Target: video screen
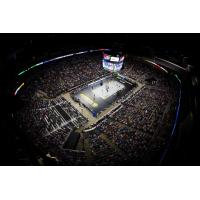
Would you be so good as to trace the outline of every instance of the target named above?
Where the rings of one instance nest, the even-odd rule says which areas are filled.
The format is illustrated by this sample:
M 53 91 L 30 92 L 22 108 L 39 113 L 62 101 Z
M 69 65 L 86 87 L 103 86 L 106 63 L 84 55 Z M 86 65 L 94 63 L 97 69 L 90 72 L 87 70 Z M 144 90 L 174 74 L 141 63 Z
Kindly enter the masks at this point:
M 111 71 L 117 71 L 121 70 L 123 62 L 118 63 L 114 63 L 103 60 L 103 68 L 108 70 Z

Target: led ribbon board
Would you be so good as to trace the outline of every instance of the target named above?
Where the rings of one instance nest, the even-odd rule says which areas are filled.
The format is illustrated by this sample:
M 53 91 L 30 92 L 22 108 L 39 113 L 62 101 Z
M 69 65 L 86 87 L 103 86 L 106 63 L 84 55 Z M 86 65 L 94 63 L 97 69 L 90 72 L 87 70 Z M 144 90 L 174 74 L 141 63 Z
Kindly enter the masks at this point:
M 24 85 L 24 83 L 22 83 L 16 90 L 14 94 L 14 96 L 16 96 L 18 92 Z
M 50 62 L 61 59 L 68 57 L 70 57 L 76 55 L 83 54 L 91 52 L 95 52 L 108 50 L 110 49 L 97 49 L 95 50 L 83 51 L 71 54 L 67 54 L 62 56 L 56 57 L 55 58 L 44 61 L 31 66 L 31 67 L 28 68 L 18 73 L 18 76 L 22 75 L 26 72 L 36 67 Z
M 173 127 L 168 143 L 166 148 L 160 160 L 160 162 L 161 164 L 164 159 L 169 149 L 170 145 L 170 143 L 175 133 L 175 130 L 177 126 L 179 114 L 180 112 L 181 96 L 182 95 L 181 86 L 182 85 L 181 81 L 176 73 L 175 75 L 174 75 L 176 79 L 179 83 L 180 88 L 179 89 L 179 96 L 176 108 L 176 114 L 174 122 Z

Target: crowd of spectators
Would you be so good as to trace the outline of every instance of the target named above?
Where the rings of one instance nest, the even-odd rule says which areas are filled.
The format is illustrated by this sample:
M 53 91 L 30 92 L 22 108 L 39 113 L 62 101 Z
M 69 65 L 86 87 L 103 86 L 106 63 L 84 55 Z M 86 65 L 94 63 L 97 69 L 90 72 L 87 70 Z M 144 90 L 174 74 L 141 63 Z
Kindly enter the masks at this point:
M 124 102 L 122 108 L 117 112 L 116 112 L 107 119 L 97 128 L 102 133 L 114 144 L 127 155 L 129 159 L 137 163 L 142 162 L 142 157 L 151 150 L 152 145 L 152 140 L 157 137 L 157 131 L 160 131 L 163 122 L 165 110 L 167 104 L 171 105 L 171 100 L 168 95 L 160 91 L 151 91 L 151 89 L 144 88 L 132 98 Z M 160 134 L 159 133 L 159 137 L 163 140 L 164 135 Z M 97 141 L 95 141 L 95 145 L 98 146 Z M 159 148 L 161 146 L 156 146 Z
M 93 159 L 91 162 L 91 164 L 100 165 L 119 165 L 124 163 L 125 161 L 126 163 L 126 157 L 123 157 L 118 151 L 118 150 L 110 146 L 101 136 L 102 132 L 100 127 L 99 127 L 94 130 L 94 131 L 87 133 L 86 132 L 84 136 L 86 140 L 87 139 L 90 145 L 90 149 L 92 156 L 93 154 Z
M 26 88 L 25 87 L 26 92 L 23 93 L 22 96 L 23 99 L 29 99 L 33 97 L 35 93 L 39 90 L 45 93 L 48 98 L 54 98 L 63 92 L 69 91 L 74 88 L 83 85 L 92 80 L 102 76 L 102 75 L 106 74 L 101 65 L 101 58 L 100 54 L 95 54 L 95 52 L 93 56 L 89 55 L 91 54 L 77 55 L 64 59 L 66 60 L 55 61 L 51 63 L 44 64 L 44 66 L 41 66 L 40 71 L 36 70 L 27 81 Z
M 41 72 L 40 79 L 39 89 L 43 91 L 50 97 L 55 97 L 64 91 L 67 91 L 77 86 L 81 86 L 81 85 L 86 83 L 91 80 L 97 78 L 102 75 L 103 75 L 104 72 L 101 66 L 100 57 L 98 60 L 98 55 L 93 57 L 86 55 L 84 57 L 79 55 L 80 56 L 75 56 L 71 58 L 69 58 L 65 61 L 60 61 L 57 63 L 52 63 L 49 68 L 47 65 L 48 69 L 48 70 L 45 69 Z
M 19 126 L 23 130 L 25 130 L 25 134 L 27 138 L 31 140 L 35 145 L 35 146 L 43 152 L 52 152 L 53 154 L 52 149 L 60 148 L 62 149 L 65 143 L 69 136 L 74 130 L 87 122 L 87 119 L 80 113 L 68 102 L 62 97 L 57 98 L 49 100 L 50 99 L 34 99 L 21 110 L 17 112 L 15 117 Z M 58 111 L 57 106 L 60 106 L 67 115 L 67 119 Z

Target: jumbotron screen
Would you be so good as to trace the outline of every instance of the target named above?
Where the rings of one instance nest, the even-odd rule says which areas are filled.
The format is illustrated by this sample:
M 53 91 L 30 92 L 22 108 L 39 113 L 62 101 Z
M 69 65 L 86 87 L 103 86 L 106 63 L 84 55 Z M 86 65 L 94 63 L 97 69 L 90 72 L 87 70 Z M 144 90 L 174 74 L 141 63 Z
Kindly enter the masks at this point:
M 109 54 L 104 53 L 103 58 L 103 65 L 104 69 L 111 71 L 117 71 L 121 70 L 123 63 L 124 60 L 124 56 L 112 56 Z
M 124 62 L 112 62 L 104 60 L 103 61 L 103 68 L 110 71 L 117 71 L 121 70 L 123 63 Z

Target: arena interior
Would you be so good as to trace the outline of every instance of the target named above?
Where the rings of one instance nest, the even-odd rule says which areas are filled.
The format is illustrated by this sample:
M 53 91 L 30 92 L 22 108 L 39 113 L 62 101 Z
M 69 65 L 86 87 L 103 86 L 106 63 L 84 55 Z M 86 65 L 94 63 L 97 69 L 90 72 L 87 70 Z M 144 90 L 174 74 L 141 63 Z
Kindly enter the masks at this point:
M 24 133 L 28 140 L 31 141 L 41 154 L 48 156 L 53 159 L 59 164 L 64 165 L 101 165 L 144 164 L 158 162 L 166 146 L 172 131 L 175 122 L 175 118 L 180 97 L 180 83 L 177 77 L 170 75 L 165 71 L 145 59 L 138 60 L 131 56 L 127 56 L 124 60 L 123 69 L 117 72 L 110 71 L 103 68 L 102 63 L 102 51 L 88 52 L 53 61 L 44 65 L 42 69 L 29 77 L 23 82 L 23 87 L 15 94 L 24 102 L 24 106 L 13 115 L 19 127 Z
M 184 76 L 188 76 L 189 69 L 162 58 L 141 56 L 112 49 L 88 49 L 83 51 L 77 50 L 64 54 L 55 55 L 48 58 L 43 58 L 38 62 L 32 63 L 17 71 L 17 79 L 16 83 L 13 87 L 12 94 L 16 106 L 11 113 L 12 119 L 19 134 L 16 138 L 26 144 L 26 150 L 31 156 L 30 160 L 23 157 L 26 157 L 21 149 L 16 152 L 17 155 L 22 157 L 21 162 L 25 165 L 75 165 L 162 165 L 171 150 L 171 146 L 178 137 L 177 131 L 180 125 L 180 121 L 184 115 L 183 107 L 186 107 L 183 102 L 186 95 L 185 87 Z

